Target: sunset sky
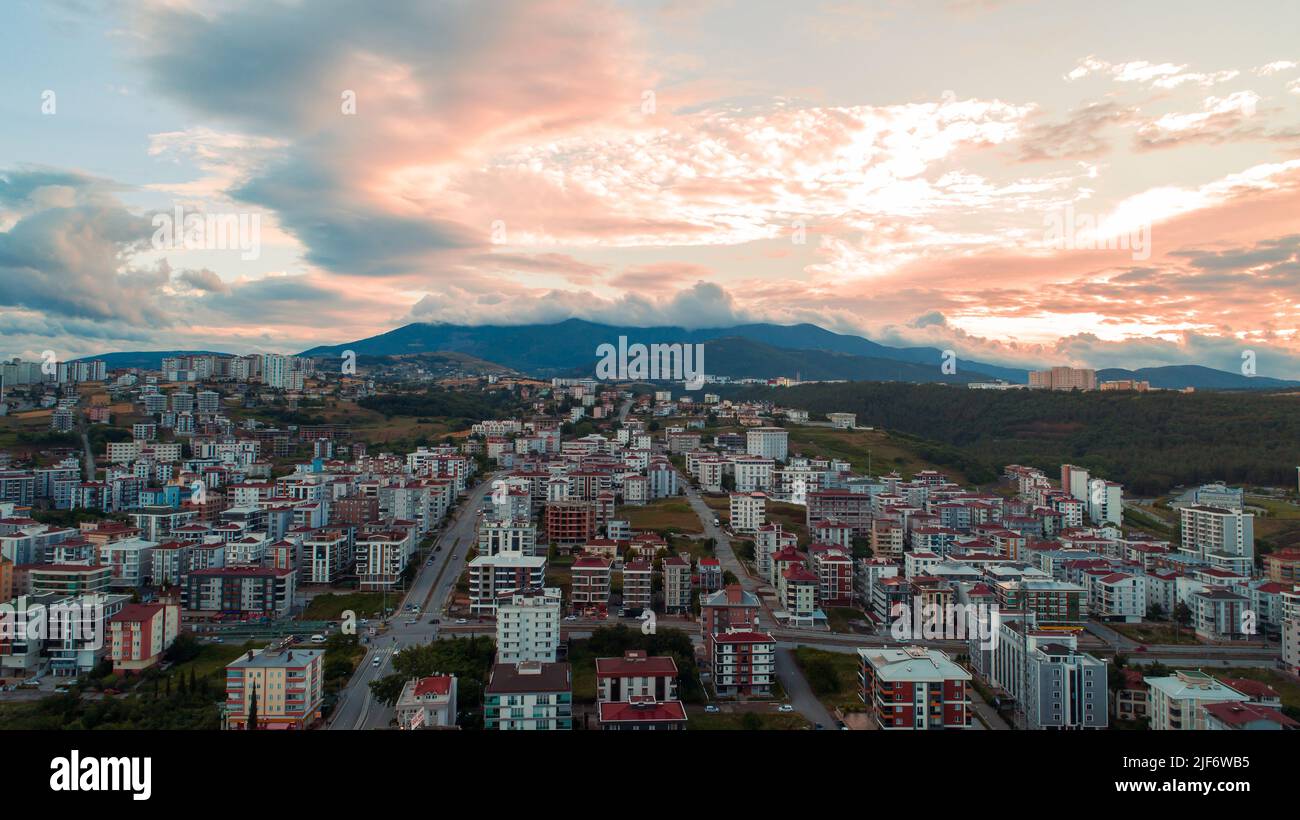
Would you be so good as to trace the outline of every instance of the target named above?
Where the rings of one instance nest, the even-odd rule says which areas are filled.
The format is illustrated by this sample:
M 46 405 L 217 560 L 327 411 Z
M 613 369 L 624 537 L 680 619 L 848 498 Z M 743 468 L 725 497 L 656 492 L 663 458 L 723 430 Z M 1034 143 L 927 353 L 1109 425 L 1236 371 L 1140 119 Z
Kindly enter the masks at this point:
M 1019 365 L 1145 366 L 1193 362 L 1237 371 L 1243 350 L 1256 351 L 1260 376 L 1300 377 L 1300 2 L 1033 2 L 1029 0 L 533 2 L 415 2 L 175 0 L 9 0 L 0 12 L 0 358 L 161 349 L 288 352 L 361 338 L 413 321 L 516 325 L 577 317 L 620 324 L 716 327 L 751 321 L 808 322 L 889 344 L 952 347 L 961 357 Z M 261 252 L 156 246 L 154 215 L 190 212 L 258 217 Z

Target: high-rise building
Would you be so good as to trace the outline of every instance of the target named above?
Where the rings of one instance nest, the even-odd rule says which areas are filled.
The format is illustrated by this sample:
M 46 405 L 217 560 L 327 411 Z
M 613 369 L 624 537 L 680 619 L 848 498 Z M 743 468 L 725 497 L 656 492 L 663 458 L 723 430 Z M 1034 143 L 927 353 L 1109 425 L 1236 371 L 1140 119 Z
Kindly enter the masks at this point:
M 1048 370 L 1038 371 L 1029 371 L 1029 385 L 1031 389 L 1045 389 L 1062 391 L 1075 390 L 1097 390 L 1096 370 L 1084 368 L 1074 368 L 1066 366 L 1058 366 Z

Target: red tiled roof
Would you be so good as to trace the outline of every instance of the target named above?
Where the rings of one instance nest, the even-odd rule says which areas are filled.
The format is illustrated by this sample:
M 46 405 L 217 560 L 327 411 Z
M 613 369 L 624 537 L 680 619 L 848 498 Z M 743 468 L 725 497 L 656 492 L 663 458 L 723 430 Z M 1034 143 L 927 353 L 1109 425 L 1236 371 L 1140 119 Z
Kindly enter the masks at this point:
M 414 696 L 419 697 L 430 694 L 441 696 L 447 696 L 450 692 L 452 678 L 449 676 L 428 676 L 418 680 L 414 689 Z
M 668 721 L 683 722 L 687 720 L 683 704 L 679 701 L 655 702 L 647 701 L 643 702 L 603 702 L 598 705 L 600 723 L 613 722 L 626 723 L 635 722 L 657 722 Z
M 626 677 L 635 676 L 642 677 L 677 676 L 677 667 L 675 661 L 671 656 L 644 656 L 643 652 L 639 655 L 631 652 L 620 658 L 596 658 L 596 677 Z
M 1221 702 L 1204 705 L 1205 711 L 1223 723 L 1233 726 L 1242 726 L 1252 722 L 1261 720 L 1274 722 L 1286 728 L 1297 728 L 1300 724 L 1277 709 L 1251 703 L 1231 702 Z

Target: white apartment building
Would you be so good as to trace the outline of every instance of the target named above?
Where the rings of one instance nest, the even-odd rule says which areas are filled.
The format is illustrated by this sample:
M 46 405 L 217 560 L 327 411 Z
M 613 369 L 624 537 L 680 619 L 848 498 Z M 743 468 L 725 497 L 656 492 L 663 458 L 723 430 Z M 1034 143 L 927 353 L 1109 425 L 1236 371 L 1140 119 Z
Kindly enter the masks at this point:
M 509 520 L 485 519 L 480 523 L 478 535 L 478 555 L 493 556 L 503 553 L 515 553 L 527 556 L 536 555 L 536 525 L 530 521 L 517 518 Z
M 732 463 L 735 480 L 735 492 L 746 493 L 762 490 L 766 491 L 771 489 L 775 462 L 769 457 L 746 456 L 734 458 Z
M 1253 515 L 1240 510 L 1199 505 L 1181 508 L 1181 550 L 1206 559 L 1212 567 L 1228 570 L 1248 576 L 1253 568 L 1254 554 Z
M 1106 481 L 1102 479 L 1093 479 L 1089 481 L 1088 510 L 1091 522 L 1098 525 L 1111 524 L 1118 526 L 1122 524 L 1122 486 L 1114 482 Z
M 1225 702 L 1241 702 L 1249 700 L 1247 696 L 1227 686 L 1211 676 L 1199 670 L 1176 670 L 1173 676 L 1145 678 L 1149 693 L 1149 703 L 1150 729 L 1155 730 L 1200 730 L 1208 728 L 1204 705 Z
M 530 662 L 555 663 L 560 637 L 561 590 L 557 588 L 538 588 L 516 591 L 497 605 L 497 662 L 507 664 Z
M 746 430 L 746 451 L 748 455 L 772 459 L 783 462 L 787 459 L 788 449 L 788 432 L 784 429 L 776 427 L 759 427 Z
M 730 498 L 730 525 L 733 532 L 748 534 L 755 534 L 766 523 L 765 516 L 766 495 L 761 492 L 749 492 L 747 493 L 731 493 Z
M 1086 576 L 1091 616 L 1098 619 L 1131 622 L 1141 621 L 1146 615 L 1147 601 L 1146 576 L 1115 572 L 1099 576 Z
M 292 357 L 277 354 L 261 354 L 261 370 L 262 382 L 269 387 L 279 389 L 287 389 L 289 385 L 289 373 L 292 368 Z

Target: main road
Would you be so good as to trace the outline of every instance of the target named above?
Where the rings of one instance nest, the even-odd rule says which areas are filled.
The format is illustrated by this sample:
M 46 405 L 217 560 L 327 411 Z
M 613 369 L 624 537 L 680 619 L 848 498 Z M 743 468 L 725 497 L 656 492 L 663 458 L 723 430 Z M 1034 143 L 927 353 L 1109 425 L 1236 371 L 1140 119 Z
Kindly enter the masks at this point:
M 479 507 L 490 490 L 494 472 L 471 490 L 438 536 L 430 560 L 420 566 L 410 588 L 389 617 L 387 630 L 369 638 L 366 654 L 341 695 L 327 728 L 332 729 L 388 729 L 395 710 L 374 700 L 369 684 L 393 673 L 392 657 L 408 646 L 429 643 L 438 636 L 440 625 L 431 623 L 432 619 L 443 619 L 445 609 L 464 567 L 467 553 L 476 540 Z M 414 616 L 405 609 L 408 604 L 419 604 L 420 612 Z

